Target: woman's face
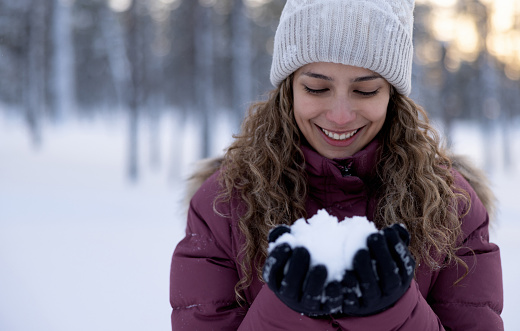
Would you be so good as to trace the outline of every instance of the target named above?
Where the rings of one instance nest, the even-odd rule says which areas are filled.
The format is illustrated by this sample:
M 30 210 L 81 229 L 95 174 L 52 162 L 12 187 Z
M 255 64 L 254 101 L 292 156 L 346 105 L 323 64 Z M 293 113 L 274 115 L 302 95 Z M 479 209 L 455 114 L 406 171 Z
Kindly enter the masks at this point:
M 379 75 L 367 69 L 340 64 L 319 62 L 305 65 L 295 72 L 293 83 L 294 107 L 294 115 L 299 128 L 312 147 L 323 156 L 331 159 L 348 157 L 361 150 L 377 135 L 384 123 L 390 96 L 390 84 Z

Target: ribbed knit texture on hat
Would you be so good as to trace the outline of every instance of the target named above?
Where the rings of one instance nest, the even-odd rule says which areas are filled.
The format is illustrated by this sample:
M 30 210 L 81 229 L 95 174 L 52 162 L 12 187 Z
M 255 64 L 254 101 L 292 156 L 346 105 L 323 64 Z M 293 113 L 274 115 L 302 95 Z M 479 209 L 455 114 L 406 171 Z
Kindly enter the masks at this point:
M 312 62 L 332 62 L 365 68 L 380 74 L 402 94 L 409 95 L 411 91 L 411 75 L 413 52 L 412 37 L 414 0 L 288 0 L 282 12 L 279 25 L 275 34 L 273 58 L 270 77 L 272 84 L 276 87 L 286 78 L 300 67 Z

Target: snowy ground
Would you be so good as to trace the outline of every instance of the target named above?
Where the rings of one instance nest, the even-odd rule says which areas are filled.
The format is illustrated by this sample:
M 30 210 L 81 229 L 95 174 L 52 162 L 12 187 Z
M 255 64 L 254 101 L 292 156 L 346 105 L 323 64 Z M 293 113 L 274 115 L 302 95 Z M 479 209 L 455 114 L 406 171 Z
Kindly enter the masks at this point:
M 127 127 L 125 118 L 85 121 L 67 120 L 66 124 L 45 125 L 41 147 L 35 149 L 21 123 L 0 113 L 0 330 L 11 331 L 151 330 L 164 331 L 169 330 L 168 276 L 171 253 L 183 234 L 182 181 L 196 155 L 192 146 L 179 143 L 181 127 L 170 117 L 162 119 L 160 127 L 161 164 L 157 168 L 149 165 L 148 131 L 144 125 L 139 137 L 139 180 L 133 183 L 126 178 Z M 492 233 L 492 240 L 501 246 L 504 278 L 505 306 L 503 316 L 507 330 L 520 330 L 519 305 L 516 298 L 520 297 L 520 272 L 514 247 L 520 233 L 518 191 L 520 184 L 520 169 L 516 167 L 504 172 L 502 162 L 497 162 L 490 172 L 500 204 L 500 213 Z M 477 163 L 483 164 L 479 128 L 458 124 L 454 137 L 456 150 L 473 156 Z M 228 141 L 229 130 L 214 142 L 216 151 Z M 489 138 L 498 146 L 492 151 L 500 161 L 499 136 Z M 515 145 L 516 158 L 520 158 L 520 146 Z M 511 141 L 520 141 L 518 131 Z M 188 126 L 183 133 L 193 133 Z

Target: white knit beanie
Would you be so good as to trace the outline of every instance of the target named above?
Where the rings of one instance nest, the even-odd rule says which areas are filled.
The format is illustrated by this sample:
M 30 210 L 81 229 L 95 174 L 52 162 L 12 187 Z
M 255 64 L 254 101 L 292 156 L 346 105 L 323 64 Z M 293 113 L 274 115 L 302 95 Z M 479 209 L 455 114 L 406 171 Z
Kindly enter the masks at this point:
M 271 82 L 275 87 L 299 68 L 309 63 L 318 62 L 328 62 L 339 63 L 368 69 L 381 75 L 402 94 L 408 96 L 411 91 L 411 75 L 413 51 L 412 41 L 414 0 L 288 0 L 282 12 L 278 28 L 275 35 L 273 59 L 270 77 Z

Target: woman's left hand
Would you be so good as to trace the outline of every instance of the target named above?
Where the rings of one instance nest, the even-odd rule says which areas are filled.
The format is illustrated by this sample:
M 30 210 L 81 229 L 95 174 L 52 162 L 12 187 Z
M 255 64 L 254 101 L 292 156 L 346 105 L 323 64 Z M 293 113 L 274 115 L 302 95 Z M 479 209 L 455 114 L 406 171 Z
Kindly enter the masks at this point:
M 355 316 L 363 316 L 372 315 L 387 309 L 402 297 L 409 287 L 414 275 L 415 261 L 408 248 L 410 237 L 407 230 L 398 223 L 384 229 L 379 233 L 372 234 L 367 239 L 368 250 L 362 249 L 356 253 L 353 263 L 354 271 L 347 270 L 342 282 L 344 294 L 344 300 L 342 308 L 342 313 Z

